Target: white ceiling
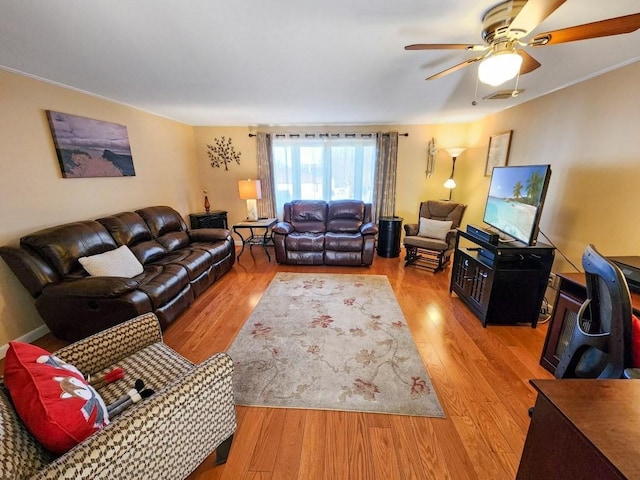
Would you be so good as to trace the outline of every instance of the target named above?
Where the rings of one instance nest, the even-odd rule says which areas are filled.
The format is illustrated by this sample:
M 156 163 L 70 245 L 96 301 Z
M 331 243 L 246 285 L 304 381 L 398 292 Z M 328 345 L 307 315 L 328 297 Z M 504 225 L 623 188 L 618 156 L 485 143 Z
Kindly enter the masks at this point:
M 483 101 L 479 100 L 496 89 L 480 84 L 478 95 L 479 104 L 473 108 L 477 64 L 437 80 L 425 81 L 425 77 L 477 55 L 463 50 L 405 51 L 403 46 L 415 43 L 480 43 L 481 16 L 496 0 L 117 0 L 102 1 L 72 0 L 0 0 L 0 66 L 101 96 L 192 125 L 362 125 L 447 123 L 473 120 L 621 66 L 640 60 L 640 32 L 528 50 L 543 66 L 520 79 L 519 88 L 527 90 L 515 99 Z M 633 13 L 640 10 L 638 0 L 568 0 L 532 33 L 537 33 Z

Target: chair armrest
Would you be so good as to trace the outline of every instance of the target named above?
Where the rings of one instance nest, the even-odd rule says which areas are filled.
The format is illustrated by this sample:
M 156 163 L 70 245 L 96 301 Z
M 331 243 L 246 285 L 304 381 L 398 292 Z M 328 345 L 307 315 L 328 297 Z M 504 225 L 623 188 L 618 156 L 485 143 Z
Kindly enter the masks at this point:
M 79 479 L 150 478 L 184 478 L 236 430 L 236 420 L 231 377 L 233 369 L 232 359 L 223 353 L 218 353 L 150 397 L 126 410 L 111 423 L 51 463 L 33 478 L 44 479 L 70 478 Z
M 55 284 L 50 285 L 45 288 L 46 294 L 50 296 L 58 297 L 91 298 L 112 298 L 119 297 L 126 293 L 137 289 L 140 285 L 138 281 L 132 279 L 120 277 L 87 277 L 79 279 L 68 280 Z
M 406 224 L 404 225 L 405 235 L 408 236 L 414 236 L 418 234 L 419 228 L 418 224 Z
M 275 233 L 279 234 L 286 235 L 290 234 L 294 232 L 294 228 L 292 224 L 287 222 L 279 222 L 272 228 L 272 232 Z
M 455 240 L 457 232 L 457 229 L 452 229 L 447 232 L 445 240 L 451 248 L 455 246 Z
M 363 224 L 360 229 L 361 234 L 364 235 L 374 235 L 378 233 L 378 227 L 374 223 L 370 222 Z
M 73 365 L 86 375 L 100 371 L 113 365 L 122 359 L 154 343 L 163 341 L 159 322 L 155 314 L 148 313 L 139 316 L 76 342 L 55 352 L 55 355 Z
M 216 228 L 206 228 L 200 229 L 190 230 L 188 233 L 191 241 L 200 242 L 214 242 L 223 241 L 230 237 L 230 231 L 226 229 Z

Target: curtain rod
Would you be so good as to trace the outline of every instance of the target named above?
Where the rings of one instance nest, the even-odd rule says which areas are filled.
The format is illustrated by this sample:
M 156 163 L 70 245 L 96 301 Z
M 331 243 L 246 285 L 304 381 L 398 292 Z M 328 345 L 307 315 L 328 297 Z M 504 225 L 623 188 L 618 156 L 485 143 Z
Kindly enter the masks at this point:
M 332 133 L 317 133 L 319 134 L 311 133 L 290 133 L 288 134 L 272 134 L 277 138 L 287 137 L 285 136 L 300 138 L 300 137 L 309 138 L 313 138 L 318 136 L 318 138 L 327 137 L 338 137 L 343 136 L 346 138 L 355 138 L 356 136 L 365 137 L 370 137 L 377 136 L 377 133 Z M 407 137 L 410 135 L 407 133 L 400 133 L 397 135 Z M 255 137 L 256 134 L 249 133 L 248 136 L 251 137 Z M 387 134 L 381 134 L 384 135 L 389 135 Z

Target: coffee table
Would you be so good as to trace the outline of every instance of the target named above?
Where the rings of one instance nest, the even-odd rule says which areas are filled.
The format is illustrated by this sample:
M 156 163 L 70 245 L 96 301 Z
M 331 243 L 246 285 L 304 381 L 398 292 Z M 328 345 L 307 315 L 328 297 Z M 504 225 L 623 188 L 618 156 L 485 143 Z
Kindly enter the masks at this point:
M 253 221 L 244 221 L 237 223 L 232 226 L 233 232 L 239 236 L 242 242 L 242 248 L 237 257 L 238 262 L 247 244 L 248 244 L 251 250 L 254 245 L 260 245 L 262 246 L 269 261 L 270 261 L 270 256 L 267 247 L 272 242 L 271 229 L 277 222 L 277 218 L 266 218 Z M 240 230 L 249 230 L 249 235 L 245 238 L 247 231 L 244 237 L 240 231 Z M 258 233 L 259 230 L 264 230 L 264 233 Z

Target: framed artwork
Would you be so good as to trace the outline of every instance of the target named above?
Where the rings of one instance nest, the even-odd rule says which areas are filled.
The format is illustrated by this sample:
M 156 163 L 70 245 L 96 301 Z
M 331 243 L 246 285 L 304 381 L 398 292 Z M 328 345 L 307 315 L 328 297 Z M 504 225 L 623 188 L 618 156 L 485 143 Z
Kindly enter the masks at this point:
M 104 177 L 135 176 L 128 134 L 125 126 L 93 119 L 47 110 L 47 115 L 63 177 L 70 178 Z
M 490 136 L 485 173 L 485 176 L 491 176 L 494 166 L 505 166 L 507 165 L 512 135 L 513 131 L 509 130 L 504 132 L 498 133 Z

